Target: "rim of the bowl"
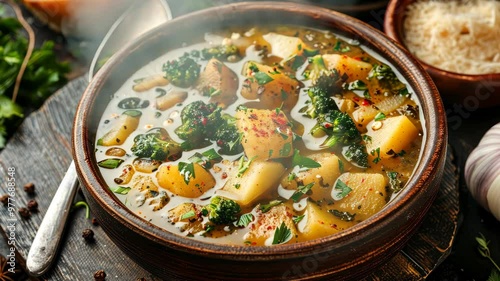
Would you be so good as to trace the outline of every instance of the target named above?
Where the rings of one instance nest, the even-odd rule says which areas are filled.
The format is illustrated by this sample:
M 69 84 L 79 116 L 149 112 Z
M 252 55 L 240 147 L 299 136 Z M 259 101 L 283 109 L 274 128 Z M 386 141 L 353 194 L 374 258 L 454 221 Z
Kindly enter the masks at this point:
M 401 32 L 403 29 L 403 24 L 406 16 L 397 17 L 399 13 L 405 13 L 407 6 L 416 1 L 416 0 L 411 1 L 399 0 L 391 0 L 388 4 L 384 20 L 384 32 L 409 52 L 404 42 Z M 427 63 L 415 56 L 414 57 L 432 76 L 446 76 L 453 79 L 460 80 L 465 80 L 471 82 L 475 82 L 487 80 L 500 80 L 500 73 L 476 74 L 467 74 L 450 71 L 445 70 Z
M 275 257 L 287 258 L 304 256 L 306 252 L 317 251 L 327 251 L 334 245 L 333 241 L 356 241 L 360 238 L 359 231 L 368 230 L 377 225 L 384 225 L 396 217 L 399 210 L 404 209 L 406 203 L 411 202 L 415 194 L 425 187 L 425 183 L 433 179 L 442 160 L 439 156 L 445 154 L 447 133 L 444 109 L 436 87 L 424 70 L 406 50 L 369 25 L 351 17 L 328 9 L 303 4 L 275 2 L 244 2 L 207 9 L 183 16 L 168 22 L 144 34 L 114 55 L 99 71 L 91 82 L 83 95 L 76 112 L 73 131 L 73 155 L 80 179 L 87 190 L 100 205 L 104 209 L 124 225 L 129 226 L 146 238 L 157 241 L 166 246 L 191 253 L 204 255 L 217 254 L 219 258 L 243 259 L 258 258 L 264 254 L 263 260 Z M 361 223 L 333 235 L 295 244 L 287 244 L 270 247 L 264 246 L 247 246 L 216 244 L 183 237 L 156 226 L 134 214 L 120 202 L 116 198 L 109 189 L 99 184 L 99 177 L 93 168 L 93 157 L 94 148 L 87 142 L 88 132 L 85 125 L 99 90 L 106 80 L 107 76 L 119 62 L 121 57 L 139 48 L 144 41 L 161 29 L 180 24 L 192 17 L 207 17 L 215 13 L 217 17 L 237 12 L 257 12 L 263 10 L 280 12 L 322 21 L 325 29 L 328 22 L 349 23 L 345 28 L 352 37 L 363 36 L 363 40 L 370 44 L 382 44 L 401 63 L 391 62 L 403 73 L 412 73 L 412 77 L 405 77 L 414 90 L 423 92 L 418 97 L 423 109 L 429 113 L 424 122 L 426 129 L 424 150 L 419 163 L 407 185 L 396 198 L 387 204 L 384 209 Z M 382 55 L 382 51 L 376 48 L 375 51 Z M 434 129 L 430 124 L 436 124 Z M 203 253 L 197 249 L 203 248 Z

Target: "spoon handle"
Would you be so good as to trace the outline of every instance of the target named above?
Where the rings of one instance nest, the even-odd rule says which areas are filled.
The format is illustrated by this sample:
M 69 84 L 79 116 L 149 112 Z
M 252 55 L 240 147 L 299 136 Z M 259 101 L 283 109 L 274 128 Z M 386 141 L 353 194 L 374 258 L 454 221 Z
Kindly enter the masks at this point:
M 63 179 L 58 188 L 50 205 L 38 230 L 28 254 L 26 265 L 28 273 L 33 276 L 39 276 L 45 273 L 50 267 L 56 256 L 57 250 L 61 240 L 65 224 L 77 190 L 78 182 L 77 175 L 74 162 L 72 161 Z

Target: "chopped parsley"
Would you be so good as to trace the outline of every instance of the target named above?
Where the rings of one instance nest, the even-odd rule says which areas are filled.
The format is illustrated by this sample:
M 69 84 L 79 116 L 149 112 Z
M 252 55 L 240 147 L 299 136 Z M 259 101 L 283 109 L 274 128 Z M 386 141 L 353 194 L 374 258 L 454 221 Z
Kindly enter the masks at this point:
M 338 179 L 334 187 L 334 191 L 333 198 L 336 200 L 340 200 L 346 197 L 352 190 L 347 184 L 342 181 L 343 180 Z
M 317 168 L 321 167 L 321 164 L 317 162 L 310 158 L 303 156 L 300 155 L 300 151 L 297 149 L 295 149 L 292 161 L 292 163 L 294 166 L 298 166 L 301 168 L 305 168 L 309 169 L 312 168 Z
M 375 121 L 381 121 L 386 119 L 387 118 L 385 114 L 381 112 L 379 112 L 374 118 Z
M 309 192 L 314 185 L 316 183 L 312 182 L 304 186 L 299 186 L 298 185 L 297 190 L 291 197 L 291 198 L 295 203 L 299 201 L 303 195 L 307 194 L 307 192 Z
M 179 162 L 178 165 L 179 172 L 183 177 L 185 183 L 188 184 L 189 184 L 191 178 L 195 178 L 194 163 L 191 163 Z
M 272 208 L 281 204 L 283 202 L 279 200 L 274 200 L 268 203 L 269 204 L 260 205 L 259 209 L 262 213 L 266 213 L 267 212 Z
M 373 156 L 377 155 L 377 157 L 373 160 L 373 164 L 374 163 L 376 164 L 381 161 L 380 154 L 380 147 L 376 149 L 375 149 L 370 152 L 371 155 Z
M 272 244 L 274 245 L 281 244 L 288 242 L 292 237 L 292 233 L 290 229 L 288 228 L 284 222 L 281 223 L 281 224 L 275 231 Z
M 251 213 L 248 213 L 241 215 L 237 223 L 236 222 L 236 226 L 242 227 L 246 227 L 247 226 L 252 222 L 254 218 L 252 214 Z

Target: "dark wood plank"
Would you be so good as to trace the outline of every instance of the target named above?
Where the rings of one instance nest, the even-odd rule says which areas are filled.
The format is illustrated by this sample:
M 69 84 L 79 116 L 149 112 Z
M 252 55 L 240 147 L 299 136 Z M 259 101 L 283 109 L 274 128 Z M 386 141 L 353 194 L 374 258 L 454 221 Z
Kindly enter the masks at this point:
M 16 167 L 16 208 L 24 207 L 29 199 L 38 200 L 40 212 L 32 214 L 30 219 L 22 219 L 16 211 L 15 217 L 16 225 L 16 241 L 20 259 L 26 257 L 37 229 L 64 174 L 71 160 L 70 145 L 70 138 L 73 118 L 77 103 L 88 82 L 83 78 L 79 78 L 70 83 L 46 102 L 42 108 L 28 117 L 0 156 L 0 176 L 2 180 L 0 187 L 0 195 L 7 192 L 7 172 L 9 167 Z M 446 166 L 445 178 L 437 199 L 420 229 L 407 246 L 382 268 L 370 276 L 365 280 L 392 280 L 396 277 L 400 280 L 422 280 L 448 255 L 457 228 L 458 206 L 457 173 L 450 156 Z M 62 245 L 54 267 L 42 278 L 50 280 L 92 280 L 92 274 L 99 269 L 105 270 L 111 280 L 134 280 L 140 277 L 145 277 L 149 280 L 158 280 L 132 261 L 113 244 L 99 226 L 93 226 L 82 208 L 72 212 Z M 84 228 L 92 228 L 96 235 L 96 242 L 88 245 L 80 235 Z M 0 225 L 5 233 L 9 216 L 6 208 L 0 207 Z M 36 195 L 30 196 L 23 191 L 23 184 L 33 182 L 36 186 Z M 78 200 L 82 200 L 79 194 Z

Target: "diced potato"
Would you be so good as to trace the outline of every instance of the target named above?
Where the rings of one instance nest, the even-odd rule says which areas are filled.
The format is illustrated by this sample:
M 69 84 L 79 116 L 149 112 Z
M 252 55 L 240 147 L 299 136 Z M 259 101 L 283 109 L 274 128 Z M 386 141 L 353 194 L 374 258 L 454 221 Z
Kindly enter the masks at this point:
M 201 73 L 196 87 L 203 95 L 210 96 L 210 102 L 217 103 L 222 107 L 226 107 L 231 104 L 234 103 L 237 98 L 236 93 L 239 85 L 237 73 L 235 73 L 222 62 L 214 58 L 211 58 L 203 72 Z
M 418 136 L 419 132 L 413 123 L 405 115 L 395 117 L 391 117 L 381 121 L 376 121 L 381 123 L 381 128 L 376 129 L 380 124 L 380 123 L 369 125 L 367 135 L 371 136 L 371 141 L 367 143 L 367 150 L 372 158 L 375 157 L 380 157 L 381 159 L 394 157 L 394 155 L 402 152 L 403 150 L 408 149 L 413 140 Z M 379 150 L 379 154 L 375 152 L 375 151 Z
M 236 201 L 242 206 L 247 206 L 251 204 L 261 197 L 264 194 L 268 193 L 268 190 L 276 186 L 285 170 L 285 169 L 281 163 L 262 161 L 252 161 L 247 170 L 240 174 L 236 166 L 230 173 L 227 181 L 222 189 L 223 192 L 230 193 L 230 197 Z
M 149 205 L 153 206 L 153 211 L 155 212 L 160 210 L 171 200 L 166 192 L 161 192 L 157 197 L 152 199 L 149 203 Z
M 306 208 L 305 212 L 305 216 L 303 219 L 304 223 L 303 230 L 301 226 L 303 222 L 299 223 L 299 229 L 302 233 L 302 239 L 309 240 L 333 234 L 348 228 L 354 225 L 356 223 L 353 221 L 346 221 L 342 220 L 338 217 L 319 206 L 315 203 L 309 201 Z
M 183 203 L 168 211 L 168 216 L 167 218 L 168 222 L 173 223 L 182 232 L 186 232 L 190 234 L 198 233 L 204 230 L 202 223 L 202 220 L 197 217 L 200 212 L 201 206 L 191 203 Z
M 345 113 L 351 114 L 355 109 L 356 104 L 350 99 L 349 99 L 343 98 L 345 99 L 342 99 L 337 103 L 339 110 Z
M 258 160 L 262 160 L 288 157 L 293 154 L 293 148 L 292 144 L 293 138 L 293 133 L 290 123 L 284 113 L 280 111 L 272 110 L 246 109 L 248 110 L 241 110 L 236 113 L 236 125 L 238 129 L 242 134 L 241 142 L 246 155 L 250 159 L 257 157 Z
M 347 82 L 352 82 L 358 80 L 368 81 L 367 80 L 368 75 L 372 68 L 371 64 L 352 58 L 346 55 L 330 54 L 326 54 L 322 56 L 325 64 L 328 69 L 336 69 L 342 77 L 345 73 L 348 77 Z
M 281 204 L 272 208 L 266 213 L 260 213 L 250 227 L 250 231 L 246 234 L 244 238 L 246 241 L 255 242 L 258 244 L 264 244 L 266 240 L 269 240 L 268 244 L 272 243 L 276 229 L 284 222 L 287 228 L 291 231 L 291 235 L 292 239 L 289 241 L 293 241 L 297 234 L 297 230 L 293 221 L 293 210 L 289 205 Z
M 159 166 L 160 166 L 162 162 L 157 160 L 142 158 L 137 158 L 133 161 L 133 165 L 136 171 L 146 173 L 151 173 L 157 170 Z
M 114 182 L 118 184 L 128 184 L 131 180 L 135 173 L 135 171 L 132 165 L 128 164 L 123 167 L 122 174 L 118 177 L 114 179 Z
M 134 176 L 130 184 L 131 187 L 138 190 L 139 191 L 144 194 L 144 199 L 152 198 L 157 196 L 159 192 L 158 188 L 150 176 L 146 176 L 138 174 Z
M 158 74 L 145 78 L 141 79 L 133 86 L 133 90 L 137 92 L 143 92 L 151 89 L 155 87 L 164 86 L 168 85 L 169 81 L 162 75 L 164 74 Z
M 357 124 L 359 128 L 360 126 L 365 127 L 371 122 L 380 111 L 373 105 L 362 105 L 357 108 L 357 109 L 353 111 L 352 115 L 353 121 Z
M 287 59 L 293 56 L 302 54 L 305 48 L 307 48 L 306 44 L 299 38 L 297 37 L 283 35 L 276 33 L 271 32 L 262 36 L 265 40 L 269 43 L 271 47 L 270 51 L 272 55 L 280 57 L 284 59 Z
M 311 190 L 310 198 L 314 200 L 331 199 L 331 190 L 336 180 L 341 173 L 339 166 L 340 159 L 335 155 L 331 153 L 317 153 L 315 154 L 306 156 L 319 163 L 322 167 L 307 169 L 307 170 L 296 173 L 293 180 L 289 180 L 288 174 L 284 177 L 281 183 L 286 189 L 296 189 L 299 184 L 304 186 L 314 182 L 314 184 Z
M 407 101 L 407 97 L 402 95 L 394 95 L 389 97 L 388 97 L 377 103 L 372 105 L 360 105 L 357 109 L 353 111 L 352 116 L 355 122 L 363 127 L 365 127 L 374 119 L 377 114 L 381 112 L 385 114 L 389 114 L 397 109 L 401 106 Z
M 243 83 L 241 94 L 244 98 L 253 100 L 256 99 L 260 99 L 261 104 L 264 108 L 273 109 L 281 107 L 286 110 L 289 110 L 293 108 L 297 102 L 300 86 L 299 81 L 290 77 L 283 73 L 277 68 L 250 61 L 244 64 L 243 73 L 247 78 Z
M 139 124 L 140 119 L 141 115 L 141 112 L 136 110 L 128 110 L 123 113 L 120 117 L 116 125 L 108 132 L 104 136 L 98 140 L 97 145 L 110 146 L 123 144 L 131 133 L 136 130 Z
M 157 97 L 155 102 L 156 106 L 156 109 L 163 111 L 168 109 L 176 105 L 177 104 L 181 103 L 188 97 L 187 92 L 183 91 L 173 90 L 162 96 Z
M 189 182 L 186 184 L 184 177 L 185 176 L 180 173 L 178 165 L 169 164 L 160 166 L 156 175 L 159 185 L 177 195 L 189 198 L 196 198 L 200 196 L 210 189 L 214 187 L 216 182 L 211 173 L 203 168 L 200 164 L 193 163 L 194 171 L 194 177 L 190 177 Z
M 370 173 L 344 173 L 338 178 L 353 190 L 346 197 L 334 203 L 334 209 L 343 212 L 347 212 L 352 215 L 355 214 L 355 221 L 362 221 L 373 215 L 384 207 L 386 203 L 386 180 L 384 176 L 380 174 Z

